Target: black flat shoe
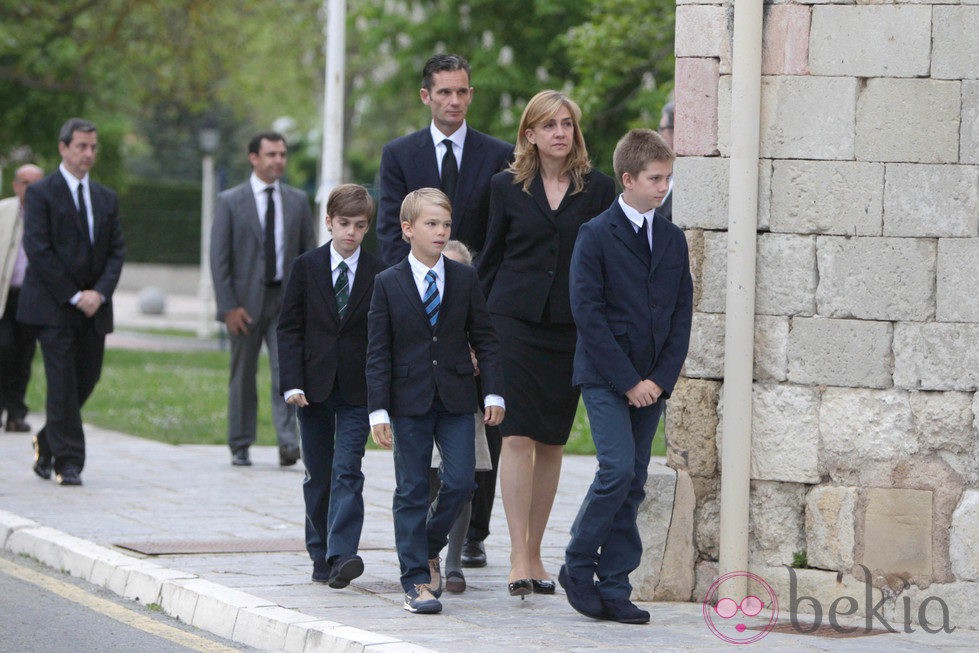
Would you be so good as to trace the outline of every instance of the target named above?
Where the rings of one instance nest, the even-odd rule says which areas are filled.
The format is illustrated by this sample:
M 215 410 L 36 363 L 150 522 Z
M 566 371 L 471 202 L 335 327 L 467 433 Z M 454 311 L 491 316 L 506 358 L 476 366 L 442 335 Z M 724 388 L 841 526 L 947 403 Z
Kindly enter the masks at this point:
M 551 595 L 555 594 L 555 582 L 549 579 L 543 580 L 531 579 L 533 593 Z
M 508 583 L 508 591 L 511 596 L 520 596 L 522 600 L 528 595 L 532 594 L 533 591 L 531 579 L 522 579 Z

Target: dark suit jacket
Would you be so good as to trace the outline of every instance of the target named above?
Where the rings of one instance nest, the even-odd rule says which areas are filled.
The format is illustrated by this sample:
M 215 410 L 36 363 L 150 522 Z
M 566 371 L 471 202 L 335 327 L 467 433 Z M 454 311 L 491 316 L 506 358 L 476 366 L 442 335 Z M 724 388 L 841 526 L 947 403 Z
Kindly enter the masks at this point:
M 380 257 L 390 266 L 407 257 L 410 247 L 402 240 L 399 215 L 401 203 L 409 192 L 426 187 L 441 188 L 436 153 L 429 126 L 421 130 L 394 140 L 385 145 L 382 151 L 379 175 L 379 198 L 377 235 Z M 464 243 L 475 252 L 482 250 L 485 237 L 489 197 L 489 184 L 491 176 L 506 167 L 513 154 L 513 145 L 467 127 L 455 197 L 450 199 L 453 203 L 451 237 Z
M 485 247 L 478 261 L 478 271 L 490 312 L 539 323 L 547 307 L 551 322 L 569 324 L 573 322 L 569 296 L 568 275 L 573 248 L 580 226 L 606 209 L 615 197 L 615 185 L 611 178 L 593 169 L 586 177 L 584 191 L 571 196 L 571 187 L 556 211 L 551 211 L 540 175 L 532 181 L 529 194 L 513 182 L 513 173 L 506 171 L 495 175 L 491 182 L 489 223 Z
M 663 389 L 665 399 L 671 394 L 687 353 L 692 319 L 692 285 L 686 240 L 683 231 L 657 214 L 653 221 L 653 252 L 636 237 L 635 230 L 616 200 L 609 209 L 581 228 L 571 264 L 571 299 L 578 335 L 572 383 L 608 385 L 623 394 L 644 379 L 650 379 Z
M 94 230 L 94 245 L 90 239 L 87 221 L 83 219 L 76 208 L 67 183 L 58 170 L 28 188 L 25 200 L 25 218 L 23 244 L 29 263 L 23 285 L 17 315 L 18 321 L 35 325 L 58 326 L 67 324 L 70 319 L 83 318 L 83 314 L 68 302 L 77 292 L 90 289 L 98 291 L 107 299 L 92 318 L 96 332 L 103 335 L 113 330 L 112 296 L 118 282 L 124 260 L 125 248 L 118 213 L 117 197 L 115 192 L 97 183 L 90 182 Z
M 285 291 L 277 329 L 277 342 L 279 357 L 279 388 L 284 392 L 299 387 L 311 402 L 324 402 L 337 386 L 344 401 L 351 406 L 367 406 L 367 391 L 365 374 L 367 339 L 367 316 L 374 285 L 374 277 L 385 267 L 375 255 L 361 249 L 345 316 L 340 320 L 333 289 L 330 242 L 300 256 L 295 260 Z
M 368 406 L 370 412 L 385 408 L 392 417 L 415 416 L 427 413 L 437 395 L 448 412 L 460 414 L 475 412 L 477 396 L 469 345 L 476 350 L 483 393 L 503 395 L 498 341 L 490 320 L 474 268 L 446 259 L 444 287 L 438 321 L 434 331 L 428 321 L 408 260 L 404 260 L 377 275 L 368 321 L 369 339 L 367 359 Z

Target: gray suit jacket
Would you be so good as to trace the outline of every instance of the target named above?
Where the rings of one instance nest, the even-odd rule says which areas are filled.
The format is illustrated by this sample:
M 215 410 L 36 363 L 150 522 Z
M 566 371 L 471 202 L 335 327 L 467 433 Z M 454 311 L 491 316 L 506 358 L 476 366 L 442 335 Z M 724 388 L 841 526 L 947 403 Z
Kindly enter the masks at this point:
M 211 236 L 210 251 L 210 262 L 217 306 L 216 319 L 222 322 L 228 311 L 241 306 L 256 320 L 261 313 L 265 294 L 263 232 L 251 186 L 246 182 L 219 194 Z M 309 201 L 305 193 L 280 182 L 283 206 L 284 236 L 283 284 L 287 283 L 293 260 L 302 253 L 315 247 L 316 243 Z
M 9 287 L 22 237 L 23 225 L 19 215 L 20 207 L 20 199 L 15 196 L 0 201 L 0 316 L 4 312 Z

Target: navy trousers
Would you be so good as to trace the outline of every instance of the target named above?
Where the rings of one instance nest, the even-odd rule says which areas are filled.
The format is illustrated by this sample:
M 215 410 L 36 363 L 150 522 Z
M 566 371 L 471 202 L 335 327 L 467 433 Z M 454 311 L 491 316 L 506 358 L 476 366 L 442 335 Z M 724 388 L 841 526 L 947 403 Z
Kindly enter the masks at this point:
M 303 489 L 306 512 L 305 526 L 307 551 L 314 562 L 357 553 L 364 520 L 363 486 L 364 478 L 361 467 L 370 430 L 366 406 L 351 406 L 345 403 L 338 392 L 334 392 L 325 402 L 312 403 L 297 410 L 302 456 L 306 471 Z
M 393 417 L 396 488 L 393 503 L 395 535 L 401 573 L 401 583 L 406 592 L 418 584 L 431 582 L 428 560 L 438 556 L 447 543 L 449 532 L 464 502 L 469 500 L 474 487 L 475 459 L 475 427 L 472 413 L 458 414 L 446 412 L 437 399 L 432 408 L 425 415 L 410 417 Z M 439 471 L 441 485 L 436 498 L 429 507 L 429 474 L 433 446 L 438 446 L 442 457 L 442 465 Z
M 638 509 L 645 496 L 644 486 L 647 478 L 651 447 L 663 406 L 663 401 L 641 409 L 630 408 L 625 397 L 607 387 L 586 385 L 582 387 L 582 396 L 590 421 L 599 467 L 572 526 L 571 539 L 566 550 L 566 563 L 571 576 L 588 580 L 597 575 L 600 595 L 604 599 L 628 599 L 631 593 L 628 574 L 639 566 L 642 552 L 642 545 L 636 521 Z

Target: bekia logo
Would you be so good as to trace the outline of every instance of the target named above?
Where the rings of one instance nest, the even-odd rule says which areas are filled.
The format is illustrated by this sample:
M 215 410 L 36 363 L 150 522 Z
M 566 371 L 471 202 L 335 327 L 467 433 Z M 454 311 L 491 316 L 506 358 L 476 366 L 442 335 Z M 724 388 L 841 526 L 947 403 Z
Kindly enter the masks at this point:
M 771 586 L 762 578 L 749 572 L 735 571 L 726 574 L 718 578 L 709 589 L 703 601 L 703 616 L 708 627 L 719 639 L 732 644 L 750 644 L 760 640 L 773 630 L 778 620 L 779 609 L 777 596 Z M 747 578 L 749 588 L 757 586 L 757 595 L 750 593 L 737 601 L 727 596 L 725 590 L 739 583 L 741 578 Z

